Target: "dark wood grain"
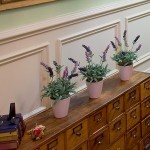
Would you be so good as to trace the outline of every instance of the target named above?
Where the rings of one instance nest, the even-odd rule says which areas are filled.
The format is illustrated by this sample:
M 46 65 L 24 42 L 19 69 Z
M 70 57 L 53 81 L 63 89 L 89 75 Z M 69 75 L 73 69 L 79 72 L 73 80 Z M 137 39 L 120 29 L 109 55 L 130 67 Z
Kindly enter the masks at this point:
M 46 126 L 46 132 L 44 138 L 40 140 L 36 141 L 32 141 L 26 132 L 19 147 L 19 150 L 27 150 L 28 147 L 32 150 L 44 144 L 49 140 L 54 137 L 63 132 L 65 132 L 75 124 L 76 124 L 81 121 L 85 118 L 87 118 L 93 114 L 98 110 L 99 110 L 107 105 L 112 102 L 112 100 L 117 98 L 119 97 L 126 92 L 138 85 L 142 82 L 146 80 L 150 77 L 150 74 L 146 73 L 138 72 L 134 72 L 132 78 L 128 81 L 124 82 L 119 79 L 118 74 L 115 75 L 105 80 L 104 83 L 102 94 L 99 99 L 89 99 L 88 95 L 86 90 L 82 92 L 77 94 L 71 98 L 71 104 L 69 109 L 69 113 L 67 117 L 60 119 L 58 119 L 54 118 L 53 114 L 51 109 L 45 111 L 27 120 L 26 119 L 27 129 L 28 130 L 34 127 L 36 123 L 39 124 Z

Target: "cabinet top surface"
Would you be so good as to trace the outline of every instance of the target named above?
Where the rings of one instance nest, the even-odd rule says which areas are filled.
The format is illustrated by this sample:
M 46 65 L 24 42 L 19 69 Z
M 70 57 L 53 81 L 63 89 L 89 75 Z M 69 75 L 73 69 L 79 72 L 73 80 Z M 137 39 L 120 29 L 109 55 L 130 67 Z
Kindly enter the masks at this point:
M 114 99 L 120 96 L 127 91 L 131 89 L 135 86 L 139 84 L 150 77 L 150 74 L 141 72 L 134 72 L 131 79 L 129 81 L 125 81 L 125 82 L 120 80 L 117 74 L 104 80 L 104 83 L 102 93 L 100 97 L 96 99 L 89 99 L 86 90 L 75 95 L 71 98 L 71 102 L 68 116 L 61 119 L 58 119 L 54 118 L 51 108 L 27 120 L 26 121 L 27 128 L 24 136 L 19 147 L 20 150 L 22 150 L 30 146 L 30 149 L 33 149 L 39 145 L 43 144 L 52 137 L 62 132 L 73 125 L 74 124 L 84 118 L 90 115 L 96 111 L 96 110 L 100 109 L 110 102 Z M 37 122 L 38 126 L 40 124 L 46 126 L 46 130 L 44 138 L 40 140 L 36 141 L 32 141 L 27 133 L 28 130 L 34 127 Z

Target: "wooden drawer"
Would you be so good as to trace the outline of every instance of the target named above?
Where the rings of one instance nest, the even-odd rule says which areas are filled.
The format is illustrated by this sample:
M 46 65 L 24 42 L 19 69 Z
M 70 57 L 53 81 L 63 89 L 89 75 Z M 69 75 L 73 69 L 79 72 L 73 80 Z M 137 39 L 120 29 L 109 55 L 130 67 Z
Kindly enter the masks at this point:
M 150 150 L 150 134 L 144 138 L 140 143 L 140 150 Z
M 90 150 L 101 150 L 99 149 L 104 150 L 108 147 L 109 143 L 109 133 L 108 128 L 105 128 L 104 130 L 96 134 L 95 136 L 91 137 L 90 142 Z
M 74 149 L 74 148 L 82 143 L 87 140 L 88 136 L 88 130 L 87 123 L 87 119 L 84 120 L 77 124 L 72 127 L 66 131 L 67 148 L 67 150 L 71 150 Z
M 141 107 L 142 115 L 142 119 L 143 119 L 148 115 L 150 114 L 150 97 L 147 99 L 143 102 L 142 101 Z
M 106 125 L 106 107 L 104 107 L 104 108 L 98 111 L 92 115 L 90 116 L 89 121 L 89 131 L 90 135 L 94 133 L 96 131 L 97 131 L 102 127 Z
M 88 150 L 88 144 L 89 143 L 85 142 L 83 143 L 78 147 L 73 150 Z
M 150 78 L 144 82 L 140 85 L 141 95 L 141 100 L 143 100 L 149 96 L 150 96 Z
M 120 97 L 116 99 L 108 105 L 107 110 L 108 121 L 110 122 L 118 116 L 124 112 L 124 105 L 123 96 Z
M 128 150 L 132 149 L 133 145 L 134 147 L 140 139 L 141 137 L 141 131 L 140 124 L 138 124 L 138 125 L 129 131 L 126 136 L 126 142 L 125 146 L 126 144 L 126 148 L 127 150 L 130 149 Z
M 137 105 L 136 107 L 131 110 L 127 113 L 127 130 L 128 130 L 133 126 L 140 121 L 140 105 Z
M 139 145 L 135 145 L 137 146 L 132 147 L 130 150 L 139 150 Z
M 140 101 L 139 92 L 139 86 L 136 86 L 136 87 L 132 89 L 125 93 L 124 99 L 125 103 L 125 105 L 126 111 L 128 109 Z
M 56 137 L 49 141 L 45 144 L 39 148 L 35 149 L 38 150 L 65 150 L 64 145 L 64 134 L 59 135 L 58 137 Z
M 142 136 L 143 138 L 146 134 L 150 133 L 150 115 L 142 121 Z
M 125 132 L 126 128 L 126 120 L 125 115 L 123 115 L 121 116 L 111 123 L 109 127 L 110 133 L 110 143 L 114 142 L 115 140 Z
M 110 147 L 109 150 L 125 150 L 124 146 L 125 146 L 124 140 L 124 136 L 121 138 Z

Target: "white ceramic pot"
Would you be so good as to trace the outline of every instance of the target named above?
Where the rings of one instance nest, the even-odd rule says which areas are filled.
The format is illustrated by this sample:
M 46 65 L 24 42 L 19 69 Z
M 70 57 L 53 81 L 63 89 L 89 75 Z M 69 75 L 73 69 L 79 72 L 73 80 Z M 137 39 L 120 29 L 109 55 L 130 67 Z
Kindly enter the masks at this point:
M 56 118 L 62 118 L 68 115 L 68 113 L 70 102 L 70 97 L 67 98 L 59 101 L 57 103 L 52 106 L 53 113 Z
M 133 69 L 133 65 L 128 65 L 130 66 L 119 66 L 119 76 L 122 81 L 126 81 L 130 79 L 132 75 Z
M 90 98 L 96 98 L 100 97 L 102 90 L 103 84 L 103 80 L 102 80 L 98 82 L 91 82 L 93 83 L 89 82 L 86 82 L 87 87 L 87 91 Z

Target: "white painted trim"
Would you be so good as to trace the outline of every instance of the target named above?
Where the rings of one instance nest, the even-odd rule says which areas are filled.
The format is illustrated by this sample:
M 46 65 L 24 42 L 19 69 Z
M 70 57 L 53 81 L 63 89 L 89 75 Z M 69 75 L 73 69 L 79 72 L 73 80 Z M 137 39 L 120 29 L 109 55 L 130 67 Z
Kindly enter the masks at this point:
M 138 66 L 146 61 L 150 60 L 150 52 L 148 53 L 147 53 L 144 55 L 140 57 L 139 57 L 137 61 L 134 61 L 133 67 L 134 65 L 134 67 Z
M 48 31 L 64 27 L 69 25 L 74 24 L 81 22 L 99 17 L 106 15 L 108 15 L 116 12 L 125 10 L 131 8 L 146 4 L 150 3 L 150 1 L 144 0 L 126 0 L 128 1 L 120 2 L 113 3 L 115 2 L 113 2 L 109 4 L 102 5 L 96 8 L 95 7 L 91 9 L 83 11 L 72 13 L 66 14 L 62 16 L 54 17 L 56 18 L 51 18 L 48 20 L 37 23 L 35 23 L 28 25 L 12 29 L 0 32 L 0 44 L 6 43 L 9 42 L 16 40 L 34 35 L 40 34 L 41 33 L 48 32 Z M 20 36 L 22 37 L 19 37 Z
M 150 68 L 145 70 L 143 70 L 145 71 L 143 72 L 150 73 Z
M 30 117 L 34 117 L 33 116 L 38 114 L 46 110 L 46 107 L 42 106 L 40 107 L 25 115 L 23 117 L 24 120 L 29 119 Z
M 8 63 L 12 62 L 25 57 L 36 54 L 37 53 L 39 53 L 43 51 L 44 50 L 43 48 L 48 46 L 50 44 L 47 42 L 39 45 L 33 46 L 35 47 L 30 47 L 30 48 L 15 52 L 14 52 L 11 54 L 9 54 L 5 56 L 0 57 L 0 66 L 5 64 Z
M 106 24 L 103 24 L 103 25 L 88 29 L 89 30 L 85 30 L 81 32 L 77 33 L 67 36 L 60 38 L 57 40 L 58 46 L 57 53 L 58 61 L 61 65 L 62 55 L 62 49 L 63 45 L 67 44 L 80 39 L 91 35 L 96 34 L 105 30 L 107 30 L 113 28 L 114 28 L 115 32 L 115 34 L 118 33 L 119 29 L 120 31 L 120 26 L 121 20 L 117 19 L 119 20 L 115 20 Z M 117 36 L 119 35 L 114 35 Z

